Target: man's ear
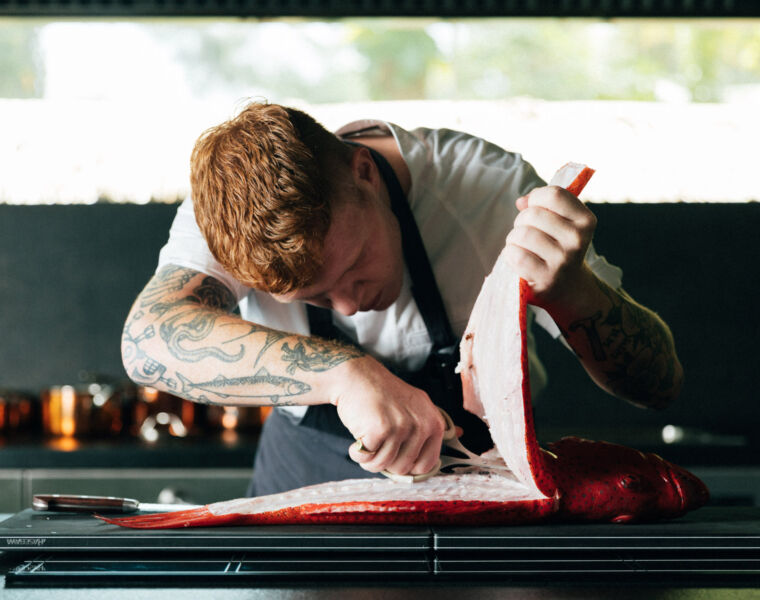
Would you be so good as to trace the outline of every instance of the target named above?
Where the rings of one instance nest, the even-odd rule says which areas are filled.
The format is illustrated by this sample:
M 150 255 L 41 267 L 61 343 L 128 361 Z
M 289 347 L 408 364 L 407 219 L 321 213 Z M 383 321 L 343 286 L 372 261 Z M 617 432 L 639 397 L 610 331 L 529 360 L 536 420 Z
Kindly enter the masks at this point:
M 368 148 L 364 147 L 360 147 L 355 150 L 351 157 L 350 165 L 355 184 L 358 186 L 362 184 L 371 186 L 375 189 L 379 188 L 380 174 Z

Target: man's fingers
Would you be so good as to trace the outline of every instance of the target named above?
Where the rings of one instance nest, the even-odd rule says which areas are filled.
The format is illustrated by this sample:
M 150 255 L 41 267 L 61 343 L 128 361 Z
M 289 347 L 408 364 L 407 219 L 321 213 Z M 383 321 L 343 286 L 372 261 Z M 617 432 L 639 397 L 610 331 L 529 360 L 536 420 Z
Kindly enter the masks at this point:
M 576 197 L 564 189 L 556 186 L 546 186 L 533 189 L 530 193 L 518 200 L 517 207 L 522 211 L 529 207 L 540 207 L 553 212 L 560 216 L 584 226 L 595 220 L 592 212 Z
M 400 445 L 398 440 L 390 438 L 385 440 L 379 448 L 373 453 L 362 453 L 358 451 L 356 442 L 352 444 L 349 450 L 349 456 L 364 469 L 370 472 L 378 472 L 384 470 L 397 459 L 400 449 Z
M 514 228 L 525 227 L 531 227 L 548 233 L 559 241 L 573 232 L 578 230 L 577 224 L 573 221 L 549 209 L 542 206 L 530 206 L 515 217 Z
M 441 449 L 441 441 L 435 437 L 431 437 L 426 441 L 421 450 L 416 461 L 409 472 L 415 475 L 429 473 L 437 464 L 440 459 Z
M 548 232 L 542 230 L 535 227 L 525 226 L 516 226 L 508 235 L 506 241 L 507 245 L 517 246 L 538 256 L 545 262 L 552 265 L 563 258 L 564 250 L 559 241 Z
M 515 219 L 513 228 L 517 230 L 522 229 L 534 229 L 544 233 L 555 241 L 561 247 L 571 251 L 576 251 L 581 249 L 590 233 L 588 229 L 580 228 L 577 223 L 545 208 L 531 206 L 520 213 Z
M 356 451 L 362 454 L 373 455 L 378 451 L 376 450 L 371 450 L 365 446 L 362 437 L 360 437 L 355 441 Z
M 409 474 L 414 466 L 419 456 L 424 442 L 416 436 L 414 438 L 406 440 L 401 446 L 397 455 L 393 461 L 384 466 L 382 470 L 386 470 L 392 473 L 403 475 Z
M 535 274 L 545 270 L 548 266 L 546 261 L 537 250 L 530 249 L 536 246 L 525 238 L 521 232 L 514 230 L 508 235 L 505 250 L 508 262 L 514 271 L 520 276 L 529 281 L 535 280 Z
M 371 472 L 387 471 L 399 475 L 427 473 L 437 464 L 439 456 L 444 427 L 444 419 L 435 411 L 430 421 L 417 422 L 416 425 L 399 426 L 387 433 L 381 445 L 372 453 L 366 440 L 370 438 L 366 435 L 350 446 L 349 455 L 364 469 Z
M 366 440 L 367 436 L 360 436 L 354 443 L 349 446 L 349 455 L 353 460 L 361 465 L 366 464 L 375 459 L 382 446 L 380 442 L 376 442 L 376 445 L 373 449 Z

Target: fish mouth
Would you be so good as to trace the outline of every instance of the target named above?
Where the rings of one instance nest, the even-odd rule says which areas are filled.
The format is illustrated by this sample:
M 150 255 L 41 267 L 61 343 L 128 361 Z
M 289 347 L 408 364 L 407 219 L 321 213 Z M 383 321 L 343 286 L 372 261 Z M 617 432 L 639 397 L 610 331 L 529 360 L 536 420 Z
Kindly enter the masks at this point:
M 670 484 L 675 489 L 680 501 L 680 507 L 679 512 L 685 512 L 687 505 L 687 499 L 685 491 L 681 484 L 680 479 L 676 474 L 672 468 L 665 464 L 665 471 Z
M 707 503 L 710 497 L 709 491 L 705 484 L 697 477 L 685 469 L 674 465 L 670 465 L 671 475 L 681 495 L 683 510 L 686 511 L 694 510 L 703 506 Z
M 670 496 L 678 499 L 680 505 L 673 511 L 676 516 L 684 513 L 687 502 L 686 494 L 670 464 L 657 454 L 649 453 L 646 456 L 652 459 L 657 473 L 662 481 L 667 485 L 671 492 Z M 669 505 L 667 508 L 670 509 Z
M 661 477 L 671 488 L 679 500 L 680 504 L 678 514 L 683 514 L 687 512 L 702 507 L 709 499 L 709 491 L 703 482 L 690 472 L 682 468 L 667 462 L 659 456 L 655 455 L 658 460 L 659 469 Z

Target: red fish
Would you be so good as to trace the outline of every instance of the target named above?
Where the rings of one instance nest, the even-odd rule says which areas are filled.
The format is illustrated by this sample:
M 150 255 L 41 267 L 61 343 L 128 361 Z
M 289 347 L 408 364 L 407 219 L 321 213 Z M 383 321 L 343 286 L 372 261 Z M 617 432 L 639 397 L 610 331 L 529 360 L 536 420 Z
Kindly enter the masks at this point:
M 462 467 L 409 486 L 384 479 L 360 479 L 329 482 L 268 496 L 231 500 L 184 511 L 117 518 L 98 517 L 107 522 L 133 528 L 172 528 L 202 526 L 329 523 L 505 525 L 557 520 L 576 520 L 626 522 L 673 518 L 704 505 L 708 498 L 707 487 L 691 473 L 652 454 L 646 454 L 624 446 L 569 437 L 548 445 L 546 450 L 539 447 L 533 426 L 528 372 L 526 304 L 527 284 L 510 271 L 502 254 L 477 297 L 461 346 L 460 370 L 466 408 L 486 420 L 496 447 L 482 456 L 504 461 L 511 471 L 490 471 L 475 467 Z M 580 165 L 570 165 L 558 172 L 568 179 L 560 182 L 577 196 L 594 171 Z

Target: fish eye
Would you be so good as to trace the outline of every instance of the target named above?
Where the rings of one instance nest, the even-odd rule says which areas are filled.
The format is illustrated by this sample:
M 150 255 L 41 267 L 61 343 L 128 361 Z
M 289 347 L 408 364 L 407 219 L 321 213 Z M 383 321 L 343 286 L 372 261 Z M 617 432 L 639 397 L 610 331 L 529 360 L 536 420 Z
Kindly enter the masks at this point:
M 637 476 L 633 474 L 627 474 L 619 478 L 618 485 L 624 489 L 631 491 L 640 491 L 643 487 L 641 479 Z

